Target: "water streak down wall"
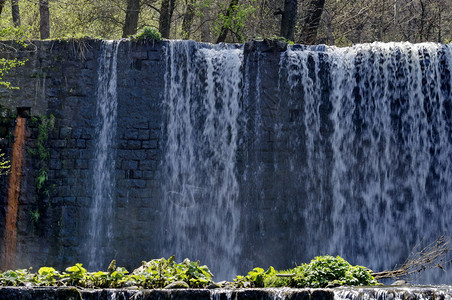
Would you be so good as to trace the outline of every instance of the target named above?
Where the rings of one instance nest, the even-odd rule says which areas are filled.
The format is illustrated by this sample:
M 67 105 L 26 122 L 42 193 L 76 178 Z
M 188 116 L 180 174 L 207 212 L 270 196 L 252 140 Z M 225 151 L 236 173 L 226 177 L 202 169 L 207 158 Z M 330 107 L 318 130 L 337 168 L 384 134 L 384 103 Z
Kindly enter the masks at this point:
M 452 51 L 450 46 L 431 44 L 374 44 L 343 48 L 293 46 L 288 49 L 268 42 L 252 42 L 242 46 L 214 46 L 185 41 L 141 44 L 122 41 L 117 50 L 117 110 L 116 133 L 111 148 L 114 158 L 113 220 L 110 237 L 104 241 L 105 261 L 116 257 L 118 264 L 133 269 L 143 260 L 177 253 L 181 260 L 187 255 L 211 266 L 221 279 L 245 272 L 254 266 L 285 268 L 323 254 L 341 255 L 349 261 L 379 270 L 401 262 L 418 241 L 430 241 L 443 232 L 450 235 L 452 182 L 452 102 L 451 89 Z M 73 42 L 37 42 L 38 52 L 21 52 L 30 62 L 14 74 L 10 81 L 22 87 L 20 91 L 2 91 L 1 101 L 11 107 L 28 106 L 33 113 L 55 114 L 57 128 L 50 136 L 51 153 L 49 177 L 56 188 L 41 219 L 40 231 L 29 219 L 28 211 L 33 207 L 33 178 L 27 178 L 19 215 L 18 255 L 23 257 L 21 266 L 51 264 L 63 267 L 78 262 L 88 263 L 85 246 L 92 232 L 87 221 L 93 205 L 97 139 L 99 122 L 96 117 L 99 59 L 104 54 L 101 41 L 86 41 L 83 46 Z M 440 277 L 446 282 L 451 275 Z
M 23 159 L 24 161 L 26 119 L 21 116 L 17 116 L 14 132 L 14 140 L 10 171 L 8 190 L 7 205 L 5 220 L 5 226 L 2 241 L 3 248 L 5 249 L 5 253 L 2 257 L 2 265 L 6 268 L 10 268 L 15 265 L 15 257 L 17 245 L 17 220 L 19 201 Z

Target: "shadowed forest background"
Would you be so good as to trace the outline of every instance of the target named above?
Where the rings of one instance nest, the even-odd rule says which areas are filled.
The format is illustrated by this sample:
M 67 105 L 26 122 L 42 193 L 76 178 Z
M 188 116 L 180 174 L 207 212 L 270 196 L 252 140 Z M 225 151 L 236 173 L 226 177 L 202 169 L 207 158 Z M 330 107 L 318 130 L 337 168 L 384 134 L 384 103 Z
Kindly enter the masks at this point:
M 177 39 L 190 39 L 206 42 L 244 42 L 251 39 L 281 36 L 296 43 L 347 46 L 352 44 L 379 41 L 408 41 L 413 43 L 426 41 L 448 43 L 452 38 L 452 0 L 361 0 L 351 1 L 327 0 L 128 0 L 0 0 L 0 29 L 19 25 L 30 38 L 49 38 L 88 37 L 108 39 L 116 39 L 134 34 L 143 26 L 152 26 L 158 28 L 164 38 Z

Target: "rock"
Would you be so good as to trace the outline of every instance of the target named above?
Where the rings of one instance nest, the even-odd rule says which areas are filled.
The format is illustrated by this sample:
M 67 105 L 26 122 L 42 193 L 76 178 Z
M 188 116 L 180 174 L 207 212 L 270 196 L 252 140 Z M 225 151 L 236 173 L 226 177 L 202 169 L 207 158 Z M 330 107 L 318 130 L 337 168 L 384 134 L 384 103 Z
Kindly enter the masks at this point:
M 209 285 L 208 284 L 207 289 L 216 289 L 221 288 L 221 286 L 215 283 L 213 283 Z
M 390 285 L 394 286 L 399 286 L 408 285 L 408 283 L 404 280 L 398 280 L 396 281 Z
M 278 38 L 267 38 L 262 41 L 255 40 L 247 42 L 245 45 L 245 53 L 253 51 L 259 51 L 264 53 L 269 52 L 278 53 L 287 50 L 287 43 L 285 40 Z
M 164 287 L 164 289 L 184 289 L 189 288 L 189 286 L 186 282 L 182 281 L 177 281 L 172 283 L 171 283 Z
M 135 288 L 136 286 L 135 287 L 135 282 L 131 281 L 126 281 L 123 286 L 126 288 Z
M 265 48 L 260 51 L 265 52 L 283 52 L 287 50 L 287 43 L 285 40 L 278 38 L 275 38 L 271 39 L 264 39 L 264 43 L 268 48 L 269 49 L 265 49 Z

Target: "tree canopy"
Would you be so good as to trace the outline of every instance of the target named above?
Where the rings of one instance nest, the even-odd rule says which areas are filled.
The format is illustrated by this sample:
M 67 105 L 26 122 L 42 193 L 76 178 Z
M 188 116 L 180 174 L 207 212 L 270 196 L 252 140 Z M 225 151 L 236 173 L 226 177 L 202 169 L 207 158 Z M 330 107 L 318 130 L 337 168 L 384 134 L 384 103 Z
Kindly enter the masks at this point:
M 255 38 L 264 38 L 280 36 L 297 43 L 314 44 L 320 43 L 343 46 L 358 43 L 378 41 L 401 41 L 420 42 L 429 41 L 446 43 L 452 41 L 452 2 L 448 0 L 361 0 L 351 1 L 329 0 L 77 0 L 0 0 L 0 28 L 24 26 L 33 38 L 43 38 L 88 37 L 110 39 L 115 39 L 132 35 L 145 26 L 158 28 L 164 38 L 179 39 L 191 39 L 207 42 L 242 42 Z

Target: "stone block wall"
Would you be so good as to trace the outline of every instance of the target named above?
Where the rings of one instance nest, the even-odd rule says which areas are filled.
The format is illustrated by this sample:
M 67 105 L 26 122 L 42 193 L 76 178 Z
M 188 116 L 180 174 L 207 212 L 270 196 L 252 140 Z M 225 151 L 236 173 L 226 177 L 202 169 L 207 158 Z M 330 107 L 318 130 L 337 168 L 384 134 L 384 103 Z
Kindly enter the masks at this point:
M 18 218 L 19 236 L 16 267 L 52 265 L 61 269 L 79 262 L 85 263 L 89 230 L 89 212 L 93 197 L 93 171 L 99 121 L 96 110 L 99 59 L 102 41 L 98 40 L 35 41 L 29 51 L 19 51 L 16 56 L 27 61 L 26 65 L 11 72 L 7 77 L 19 90 L 0 90 L 0 103 L 15 113 L 17 107 L 30 107 L 32 116 L 55 116 L 55 128 L 48 132 L 49 138 L 46 144 L 50 152 L 50 158 L 44 164 L 48 169 L 48 198 L 37 195 L 35 182 L 40 162 L 36 157 L 27 156 Z M 240 187 L 240 233 L 241 253 L 239 271 L 243 273 L 256 266 L 266 266 L 272 264 L 279 269 L 294 265 L 294 256 L 298 262 L 311 259 L 310 244 L 297 244 L 300 233 L 308 230 L 302 215 L 304 202 L 292 199 L 304 199 L 308 189 L 301 178 L 292 178 L 291 167 L 306 164 L 304 142 L 303 90 L 291 91 L 280 64 L 281 56 L 287 45 L 276 42 L 249 42 L 244 46 L 243 71 L 243 107 L 246 121 L 239 127 L 241 141 L 237 155 L 237 177 Z M 166 65 L 165 54 L 167 42 L 138 43 L 124 40 L 120 43 L 118 53 L 118 109 L 115 150 L 113 238 L 101 263 L 106 266 L 113 257 L 119 265 L 133 270 L 142 261 L 162 256 L 162 217 L 166 208 L 162 200 L 161 164 L 163 157 L 164 94 Z M 29 123 L 28 146 L 34 148 L 39 134 L 39 122 L 33 125 Z M 312 243 L 326 242 L 328 235 L 309 235 Z M 0 199 L 1 214 L 6 210 L 6 193 Z M 320 226 L 323 221 L 319 215 L 318 224 L 310 224 L 309 228 Z M 2 190 L 8 184 L 3 177 Z M 35 212 L 40 213 L 37 220 L 32 217 Z M 326 99 L 323 106 L 328 111 L 328 104 Z M 0 226 L 5 218 L 0 214 Z
M 11 135 L 14 129 L 14 115 L 18 107 L 30 107 L 32 117 L 28 121 L 27 148 L 36 149 L 42 116 L 55 119 L 55 127 L 47 132 L 48 140 L 44 143 L 51 156 L 42 162 L 37 155 L 27 155 L 22 183 L 18 221 L 18 246 L 15 265 L 18 269 L 33 266 L 51 265 L 63 268 L 82 260 L 86 250 L 84 246 L 89 230 L 87 220 L 92 199 L 93 181 L 93 161 L 95 157 L 96 129 L 99 122 L 96 110 L 96 97 L 98 77 L 98 58 L 102 40 L 68 40 L 64 41 L 35 41 L 26 50 L 4 55 L 27 60 L 25 66 L 13 70 L 4 78 L 21 89 L 15 90 L 0 89 L 0 105 L 12 112 L 8 125 L 10 139 L 1 141 L 4 149 L 9 152 L 13 142 Z M 154 234 L 152 223 L 159 213 L 159 193 L 158 170 L 161 154 L 161 127 L 162 121 L 161 102 L 164 74 L 161 56 L 162 44 L 158 43 L 140 44 L 123 41 L 120 45 L 118 56 L 118 119 L 116 141 L 115 179 L 117 184 L 115 191 L 114 239 L 112 248 L 120 245 L 129 256 L 118 257 L 118 264 L 133 267 L 144 259 L 152 259 L 155 255 L 154 248 L 148 246 L 149 237 Z M 36 180 L 40 166 L 44 166 L 48 173 L 47 196 L 37 195 Z M 2 229 L 7 203 L 7 177 L 3 176 L 2 183 L 0 224 Z M 116 254 L 110 253 L 104 260 L 111 260 Z M 130 229 L 134 229 L 134 235 L 130 235 Z
M 359 61 L 364 52 L 384 62 L 381 68 L 404 62 L 398 59 L 401 50 L 388 54 L 385 45 L 381 45 L 382 56 L 364 45 L 347 49 L 355 55 L 356 68 L 346 72 L 350 80 L 340 98 L 331 97 L 337 72 L 331 72 L 344 53 L 334 56 L 335 48 L 294 46 L 289 49 L 283 44 L 271 41 L 253 42 L 245 44 L 241 63 L 240 108 L 235 174 L 239 188 L 239 196 L 235 203 L 239 216 L 237 237 L 239 248 L 237 272 L 244 273 L 257 266 L 285 269 L 307 261 L 317 255 L 340 254 L 354 264 L 364 264 L 376 270 L 392 268 L 394 264 L 403 262 L 413 246 L 425 236 L 433 237 L 434 233 L 447 232 L 450 191 L 450 125 L 450 70 L 452 63 L 449 46 L 400 44 L 407 54 L 418 53 L 419 71 L 423 77 L 410 78 L 414 86 L 420 86 L 425 79 L 438 89 L 422 88 L 417 101 L 424 101 L 425 121 L 418 128 L 442 133 L 442 138 L 432 137 L 429 146 L 436 151 L 425 151 L 427 167 L 418 168 L 409 162 L 412 148 L 403 149 L 404 141 L 403 117 L 413 123 L 417 119 L 407 115 L 408 92 L 404 75 L 398 85 L 406 100 L 392 99 L 391 95 L 370 100 L 389 105 L 386 129 L 369 133 L 361 114 L 365 112 L 370 125 L 374 116 L 367 94 L 368 87 L 360 86 L 360 78 L 369 73 L 368 81 L 374 80 L 375 67 L 361 68 Z M 93 201 L 95 156 L 100 119 L 96 110 L 99 62 L 103 40 L 68 40 L 64 41 L 36 41 L 26 49 L 11 53 L 2 52 L 3 57 L 16 57 L 27 60 L 25 66 L 12 70 L 5 78 L 20 90 L 0 90 L 0 148 L 11 153 L 15 115 L 18 109 L 29 108 L 32 116 L 28 119 L 27 150 L 19 201 L 18 244 L 15 266 L 21 268 L 51 265 L 61 269 L 79 262 L 86 264 L 90 211 Z M 140 43 L 122 40 L 118 49 L 117 82 L 118 100 L 116 130 L 114 144 L 114 212 L 111 218 L 113 237 L 103 245 L 102 266 L 115 257 L 117 265 L 132 270 L 142 261 L 172 255 L 161 250 L 170 243 L 171 235 L 164 236 L 168 208 L 162 196 L 165 129 L 165 81 L 170 41 Z M 360 178 L 371 167 L 373 172 L 403 183 L 405 174 L 420 174 L 430 198 L 416 198 L 418 182 L 409 187 L 384 181 L 379 188 L 370 178 Z M 7 204 L 7 176 L 0 178 L 0 235 L 3 229 Z M 50 156 L 43 160 L 36 154 L 43 133 L 42 124 L 54 119 L 54 127 L 44 130 L 47 138 L 44 144 Z M 384 145 L 394 150 L 383 164 L 366 165 L 368 152 L 378 161 L 383 158 L 378 151 Z M 221 47 L 188 42 L 179 63 L 184 64 L 184 55 L 193 55 L 195 49 Z M 46 189 L 39 191 L 36 182 L 44 169 L 47 175 Z M 439 57 L 433 74 L 427 67 L 428 54 Z M 351 103 L 352 108 L 340 114 L 342 102 Z M 379 136 L 386 135 L 380 144 L 371 142 L 377 132 Z M 188 228 L 208 235 L 209 228 Z M 414 58 L 404 68 L 418 67 Z M 363 194 L 364 188 L 375 188 L 371 195 Z M 384 72 L 398 78 L 392 67 Z M 207 264 L 203 257 L 189 257 Z M 345 143 L 341 135 L 355 139 Z M 432 99 L 440 99 L 444 102 L 433 105 Z M 395 164 L 393 175 L 386 172 Z M 383 242 L 378 237 L 389 232 Z M 410 107 L 422 109 L 422 105 L 415 104 Z M 317 85 L 309 91 L 305 86 Z M 5 251 L 2 243 L 0 255 Z

